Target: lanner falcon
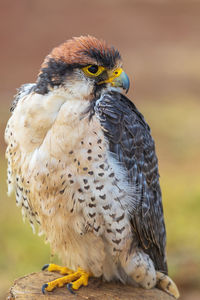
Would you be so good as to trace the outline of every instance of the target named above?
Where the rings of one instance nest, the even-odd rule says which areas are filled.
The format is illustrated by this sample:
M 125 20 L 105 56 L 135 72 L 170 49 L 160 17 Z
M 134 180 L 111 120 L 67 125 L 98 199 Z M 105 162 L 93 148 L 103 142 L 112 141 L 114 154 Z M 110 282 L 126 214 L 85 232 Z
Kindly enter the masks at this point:
M 175 284 L 167 275 L 167 266 L 165 250 L 166 237 L 157 160 L 154 142 L 151 136 L 150 129 L 143 116 L 129 99 L 121 93 L 123 88 L 128 92 L 129 80 L 122 68 L 122 60 L 118 50 L 91 36 L 82 36 L 68 40 L 54 49 L 45 59 L 41 67 L 36 83 L 22 85 L 14 100 L 11 110 L 12 114 L 8 122 L 5 134 L 7 144 L 8 174 L 8 185 L 9 195 L 14 189 L 17 206 L 21 207 L 23 216 L 28 218 L 34 231 L 37 225 L 50 244 L 53 252 L 58 254 L 67 268 L 50 263 L 42 268 L 51 271 L 57 271 L 65 276 L 41 286 L 43 293 L 66 284 L 70 291 L 76 290 L 82 285 L 87 285 L 89 276 L 102 277 L 108 282 L 115 278 L 125 284 L 131 284 L 148 289 L 158 286 L 178 299 L 179 294 Z

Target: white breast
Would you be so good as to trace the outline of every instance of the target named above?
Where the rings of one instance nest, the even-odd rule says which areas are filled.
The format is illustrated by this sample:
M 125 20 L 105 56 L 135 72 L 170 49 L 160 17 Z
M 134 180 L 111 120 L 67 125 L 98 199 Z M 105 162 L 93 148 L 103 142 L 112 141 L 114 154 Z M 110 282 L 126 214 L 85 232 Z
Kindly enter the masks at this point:
M 21 99 L 8 123 L 6 138 L 8 146 L 7 156 L 10 162 L 11 178 L 11 184 L 16 191 L 18 204 L 29 217 L 31 224 L 36 218 L 40 226 L 41 230 L 45 233 L 54 250 L 65 254 L 65 246 L 73 230 L 77 244 L 78 237 L 92 233 L 106 240 L 110 246 L 110 250 L 114 255 L 123 249 L 126 238 L 132 234 L 128 218 L 128 205 L 133 197 L 135 190 L 127 184 L 123 169 L 109 153 L 99 120 L 94 116 L 90 122 L 83 113 L 89 105 L 89 101 L 76 99 L 66 99 L 62 94 L 45 96 L 32 94 L 25 98 Z M 12 151 L 15 155 L 10 155 L 11 144 L 15 144 Z

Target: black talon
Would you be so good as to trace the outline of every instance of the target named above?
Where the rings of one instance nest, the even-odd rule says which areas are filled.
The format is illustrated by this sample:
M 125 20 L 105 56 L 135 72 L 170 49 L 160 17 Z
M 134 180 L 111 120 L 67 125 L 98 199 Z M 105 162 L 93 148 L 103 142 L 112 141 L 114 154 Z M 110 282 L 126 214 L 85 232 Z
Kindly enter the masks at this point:
M 45 290 L 48 286 L 48 284 L 44 284 L 42 287 L 42 293 L 45 294 Z
M 49 267 L 49 264 L 45 264 L 42 268 L 42 272 L 43 271 Z
M 75 294 L 76 294 L 74 290 L 72 288 L 72 283 L 68 283 L 67 285 L 67 289 L 68 289 L 70 293 Z

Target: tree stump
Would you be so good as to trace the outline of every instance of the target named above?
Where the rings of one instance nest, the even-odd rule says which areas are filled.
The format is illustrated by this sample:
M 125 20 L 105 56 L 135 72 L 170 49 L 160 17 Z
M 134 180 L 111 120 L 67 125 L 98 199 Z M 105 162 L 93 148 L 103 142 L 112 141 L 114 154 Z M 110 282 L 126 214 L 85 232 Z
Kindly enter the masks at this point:
M 51 273 L 47 271 L 42 272 L 34 273 L 30 274 L 15 280 L 14 284 L 11 288 L 9 293 L 8 300 L 12 300 L 17 299 L 23 300 L 27 299 L 38 300 L 52 299 L 61 300 L 87 300 L 134 300 L 171 300 L 175 299 L 164 292 L 157 289 L 147 290 L 140 288 L 136 288 L 132 286 L 127 285 L 123 285 L 119 283 L 107 283 L 103 282 L 99 279 L 91 278 L 87 287 L 83 287 L 78 290 L 75 295 L 71 294 L 66 287 L 58 288 L 51 292 L 47 292 L 44 296 L 40 290 L 43 284 L 59 277 L 60 275 L 56 273 Z
M 42 294 L 41 289 L 42 285 L 59 277 L 59 274 L 46 271 L 43 272 L 33 273 L 15 280 L 14 284 L 11 288 L 9 293 L 8 300 L 20 299 L 21 300 L 29 299 L 40 300 L 44 299 L 69 300 L 124 300 L 171 300 L 175 299 L 159 289 L 145 290 L 141 288 L 136 288 L 131 286 L 125 285 L 118 283 L 105 283 L 98 279 L 91 278 L 87 287 L 83 287 L 78 290 L 75 295 L 71 294 L 66 287 L 58 288 L 51 292 L 48 292 L 44 295 Z

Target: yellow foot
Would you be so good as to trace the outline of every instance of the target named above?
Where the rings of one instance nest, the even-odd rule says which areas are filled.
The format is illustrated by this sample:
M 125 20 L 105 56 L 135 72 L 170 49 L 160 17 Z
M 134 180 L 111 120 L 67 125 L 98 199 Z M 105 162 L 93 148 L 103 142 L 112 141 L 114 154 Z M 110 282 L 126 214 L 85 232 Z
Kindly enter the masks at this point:
M 74 290 L 78 290 L 82 285 L 87 287 L 88 283 L 88 279 L 91 275 L 85 271 L 80 268 L 75 272 L 65 267 L 61 267 L 57 265 L 53 264 L 48 264 L 50 265 L 46 265 L 41 269 L 43 270 L 47 270 L 51 272 L 57 272 L 63 275 L 69 274 L 68 275 L 47 283 L 42 286 L 42 291 L 43 295 L 47 290 L 48 292 L 53 290 L 57 287 L 62 287 L 67 284 L 67 286 L 68 290 L 72 293 L 74 293 L 73 289 Z
M 181 296 L 180 295 L 178 289 L 176 285 L 172 280 L 171 278 L 166 275 L 162 273 L 157 271 L 156 274 L 157 282 L 157 286 L 161 289 L 163 290 L 177 299 Z

